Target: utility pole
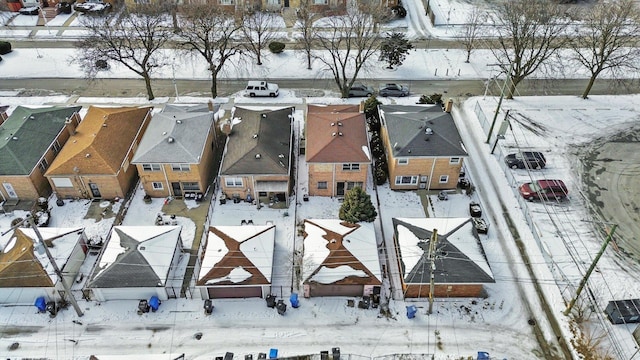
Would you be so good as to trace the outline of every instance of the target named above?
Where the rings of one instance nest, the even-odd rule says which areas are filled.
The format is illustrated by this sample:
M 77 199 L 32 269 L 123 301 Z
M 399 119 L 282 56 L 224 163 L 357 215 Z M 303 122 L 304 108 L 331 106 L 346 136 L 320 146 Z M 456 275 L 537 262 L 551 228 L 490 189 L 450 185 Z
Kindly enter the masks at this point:
M 437 229 L 433 229 L 432 236 L 429 243 L 429 249 L 430 271 L 430 276 L 429 299 L 429 305 L 428 314 L 432 314 L 433 302 L 434 293 L 435 289 L 435 272 L 436 268 L 435 263 L 436 256 L 437 234 Z
M 51 254 L 38 228 L 35 223 L 33 216 L 29 215 L 26 218 L 8 230 L 2 233 L 3 236 L 10 231 L 12 231 L 19 227 L 26 222 L 28 222 L 29 226 L 33 229 L 37 237 L 40 244 L 44 250 L 48 259 L 50 262 L 64 289 L 64 293 L 63 300 L 67 301 L 66 300 L 67 295 L 78 316 L 82 318 L 83 313 L 72 294 L 70 288 L 66 282 L 61 271 L 52 255 Z
M 571 300 L 565 311 L 562 313 L 566 316 L 569 315 L 577 299 L 580 295 L 590 275 L 594 269 L 597 263 L 604 252 L 609 243 L 612 239 L 613 234 L 618 224 L 614 224 L 608 234 L 606 239 L 598 253 L 580 283 L 575 296 Z
M 494 127 L 497 120 L 498 115 L 500 111 L 501 105 L 504 98 L 506 86 L 510 82 L 511 74 L 513 69 L 514 63 L 512 62 L 509 69 L 502 87 L 500 96 L 496 110 L 489 130 L 487 140 L 486 138 L 486 143 L 489 144 Z

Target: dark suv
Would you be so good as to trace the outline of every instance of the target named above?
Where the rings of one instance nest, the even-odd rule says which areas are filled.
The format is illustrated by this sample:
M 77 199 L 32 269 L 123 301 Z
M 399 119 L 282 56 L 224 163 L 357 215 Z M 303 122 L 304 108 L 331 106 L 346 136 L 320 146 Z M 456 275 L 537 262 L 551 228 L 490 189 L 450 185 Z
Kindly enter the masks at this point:
M 513 169 L 525 169 L 523 168 L 532 169 L 543 169 L 546 165 L 546 159 L 543 153 L 539 152 L 524 151 L 512 154 L 510 154 L 505 157 L 505 161 L 508 166 Z
M 519 190 L 520 194 L 527 200 L 555 200 L 560 201 L 565 199 L 568 194 L 568 189 L 562 180 L 555 180 L 544 179 L 540 180 L 537 180 L 533 182 L 520 185 Z

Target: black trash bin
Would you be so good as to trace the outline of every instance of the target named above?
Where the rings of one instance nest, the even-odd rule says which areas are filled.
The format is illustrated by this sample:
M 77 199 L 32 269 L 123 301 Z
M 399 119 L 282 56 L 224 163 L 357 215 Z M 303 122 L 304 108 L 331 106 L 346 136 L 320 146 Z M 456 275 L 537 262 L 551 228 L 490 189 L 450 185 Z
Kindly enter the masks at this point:
M 321 351 L 320 354 L 320 359 L 323 360 L 328 360 L 329 358 L 329 351 Z
M 340 360 L 340 349 L 339 347 L 335 347 L 333 348 L 332 349 L 332 354 L 333 360 Z
M 206 299 L 204 302 L 204 311 L 206 315 L 211 315 L 212 312 L 214 307 L 211 299 Z
M 266 302 L 268 307 L 270 308 L 274 308 L 276 305 L 276 297 L 273 295 L 268 295 L 266 298 Z

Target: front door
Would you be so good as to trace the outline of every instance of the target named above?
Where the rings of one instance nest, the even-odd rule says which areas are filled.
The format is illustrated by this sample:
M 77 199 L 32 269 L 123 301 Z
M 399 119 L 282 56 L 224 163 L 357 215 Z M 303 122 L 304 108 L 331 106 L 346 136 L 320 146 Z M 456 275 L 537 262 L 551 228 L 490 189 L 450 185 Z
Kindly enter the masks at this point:
M 339 196 L 344 196 L 345 194 L 345 182 L 339 182 L 335 185 L 337 185 L 336 190 L 336 195 Z
M 182 190 L 180 184 L 180 182 L 173 182 L 171 183 L 173 192 L 173 196 L 178 197 L 182 196 Z
M 101 198 L 101 194 L 99 190 L 98 185 L 94 183 L 89 183 L 89 185 L 92 195 L 92 197 L 97 198 Z
M 3 186 L 9 198 L 14 199 L 18 199 L 17 193 L 15 191 L 13 187 L 10 183 L 3 183 Z

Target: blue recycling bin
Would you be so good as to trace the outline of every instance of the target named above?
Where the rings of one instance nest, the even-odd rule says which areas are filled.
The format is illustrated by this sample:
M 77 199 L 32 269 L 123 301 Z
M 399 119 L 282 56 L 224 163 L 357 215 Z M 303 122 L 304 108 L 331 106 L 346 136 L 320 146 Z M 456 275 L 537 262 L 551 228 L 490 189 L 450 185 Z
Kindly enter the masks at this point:
M 407 316 L 409 319 L 413 319 L 414 318 L 417 311 L 417 310 L 416 306 L 412 305 L 406 307 L 407 312 Z
M 482 351 L 478 351 L 477 356 L 477 360 L 490 360 L 489 353 L 487 352 Z
M 39 297 L 35 300 L 35 304 L 34 304 L 37 308 L 39 312 L 45 312 L 46 310 L 46 304 L 47 302 L 45 298 L 43 297 Z
M 271 348 L 269 352 L 269 359 L 276 359 L 278 356 L 278 349 L 274 348 Z
M 290 301 L 291 305 L 293 308 L 297 308 L 299 307 L 299 303 L 298 294 L 296 293 L 292 293 L 290 296 Z
M 149 301 L 149 305 L 151 309 L 153 312 L 157 311 L 161 303 L 161 302 L 157 296 L 152 296 Z

